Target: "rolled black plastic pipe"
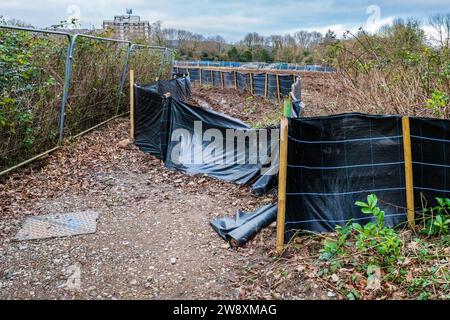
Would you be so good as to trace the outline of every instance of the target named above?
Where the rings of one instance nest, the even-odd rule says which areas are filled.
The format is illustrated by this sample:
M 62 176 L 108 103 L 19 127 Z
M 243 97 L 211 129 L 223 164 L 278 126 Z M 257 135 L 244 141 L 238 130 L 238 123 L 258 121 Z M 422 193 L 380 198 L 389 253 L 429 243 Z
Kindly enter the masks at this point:
M 231 246 L 236 247 L 242 246 L 254 237 L 253 236 L 276 220 L 277 212 L 277 205 L 275 204 L 264 206 L 253 212 L 243 212 L 239 210 L 236 214 L 236 218 L 225 217 L 213 220 L 210 224 L 217 233 L 225 240 L 229 242 Z

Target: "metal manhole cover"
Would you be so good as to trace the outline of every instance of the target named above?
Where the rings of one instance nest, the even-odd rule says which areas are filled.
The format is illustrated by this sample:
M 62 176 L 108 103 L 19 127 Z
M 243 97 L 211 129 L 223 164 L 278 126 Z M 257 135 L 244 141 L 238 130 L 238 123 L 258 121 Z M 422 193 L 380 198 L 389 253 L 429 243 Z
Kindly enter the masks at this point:
M 72 236 L 86 234 L 91 234 L 96 232 L 97 225 L 98 213 L 88 211 L 86 212 L 78 212 L 65 214 L 61 214 L 41 216 L 36 216 L 28 217 L 14 239 L 20 241 Z

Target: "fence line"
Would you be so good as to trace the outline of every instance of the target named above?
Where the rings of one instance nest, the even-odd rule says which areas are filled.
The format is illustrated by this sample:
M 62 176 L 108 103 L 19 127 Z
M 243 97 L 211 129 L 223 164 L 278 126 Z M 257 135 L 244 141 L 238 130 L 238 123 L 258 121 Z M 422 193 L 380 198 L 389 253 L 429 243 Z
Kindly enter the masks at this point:
M 83 34 L 72 34 L 64 32 L 4 25 L 0 25 L 0 41 L 7 57 L 17 55 L 18 62 L 0 59 L 1 74 L 0 78 L 0 177 L 18 168 L 42 157 L 58 149 L 65 139 L 71 139 L 87 132 L 116 118 L 127 111 L 123 106 L 122 96 L 126 94 L 127 73 L 131 66 L 139 60 L 139 68 L 134 68 L 142 72 L 142 81 L 152 81 L 163 76 L 169 77 L 174 61 L 174 51 L 164 47 L 140 45 L 127 41 Z M 54 104 L 59 100 L 59 108 Z
M 257 71 L 253 70 L 238 70 L 230 68 L 206 68 L 200 67 L 186 68 L 174 67 L 174 72 L 180 74 L 189 74 L 192 84 L 199 83 L 201 86 L 210 85 L 217 88 L 226 89 L 235 89 L 242 92 L 247 91 L 252 95 L 268 98 L 277 98 L 280 102 L 282 98 L 289 96 L 292 86 L 300 75 L 298 72 L 281 72 L 273 70 L 261 72 L 262 70 Z M 221 79 L 217 82 L 215 79 Z
M 323 72 L 335 72 L 336 70 L 332 67 L 320 65 L 301 65 L 294 63 L 286 63 L 280 62 L 271 64 L 263 62 L 255 62 L 245 63 L 241 62 L 221 61 L 175 61 L 175 66 L 180 67 L 212 67 L 231 68 L 235 69 L 250 66 L 255 69 L 273 70 L 296 71 Z

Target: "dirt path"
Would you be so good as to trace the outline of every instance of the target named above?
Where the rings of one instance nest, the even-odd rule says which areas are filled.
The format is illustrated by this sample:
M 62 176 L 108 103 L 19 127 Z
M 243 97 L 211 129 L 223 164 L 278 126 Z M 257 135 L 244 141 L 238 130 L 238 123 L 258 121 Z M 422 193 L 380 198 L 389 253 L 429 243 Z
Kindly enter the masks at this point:
M 0 299 L 203 299 L 280 298 L 310 299 L 327 297 L 325 291 L 301 278 L 294 278 L 295 290 L 278 287 L 271 277 L 260 272 L 273 269 L 274 227 L 268 228 L 243 248 L 233 251 L 209 226 L 209 221 L 214 217 L 234 214 L 238 209 L 251 210 L 275 201 L 274 197 L 253 198 L 250 189 L 200 176 L 192 177 L 166 170 L 159 160 L 143 153 L 133 146 L 120 147 L 119 142 L 127 138 L 128 124 L 127 119 L 120 119 L 66 146 L 45 159 L 9 176 L 0 183 Z M 88 210 L 99 212 L 97 232 L 91 235 L 38 241 L 18 242 L 12 239 L 27 216 L 72 212 Z M 220 101 L 229 99 L 230 93 L 225 93 L 222 99 L 217 91 L 213 97 L 219 101 L 213 108 L 220 109 Z M 267 109 L 274 105 L 267 101 Z
M 11 214 L 17 209 L 16 215 L 3 215 L 2 228 L 5 234 L 1 241 L 0 260 L 1 298 L 138 298 L 183 299 L 215 298 L 236 299 L 240 294 L 232 284 L 236 279 L 236 271 L 243 267 L 248 259 L 250 249 L 229 250 L 225 242 L 220 239 L 209 226 L 210 219 L 220 215 L 232 214 L 239 208 L 253 208 L 272 199 L 255 199 L 248 189 L 215 181 L 205 177 L 187 177 L 181 174 L 165 170 L 159 160 L 143 154 L 134 147 L 120 148 L 117 143 L 126 137 L 127 122 L 122 120 L 85 138 L 83 144 L 60 151 L 49 159 L 49 163 L 36 173 L 26 184 L 12 176 L 5 186 L 14 187 L 19 196 L 24 192 L 36 194 L 36 198 L 15 208 L 18 203 L 11 202 L 4 210 Z M 63 213 L 87 210 L 97 211 L 100 215 L 97 232 L 93 235 L 40 241 L 16 242 L 10 240 L 27 214 Z M 50 195 L 40 193 L 39 181 L 46 176 L 59 186 Z M 66 281 L 77 277 L 76 270 L 80 270 L 80 288 L 75 290 L 68 290 Z M 73 159 L 83 158 L 88 163 L 65 162 L 69 156 Z M 80 180 L 70 184 L 72 173 L 78 173 Z M 12 189 L 1 190 L 10 194 Z

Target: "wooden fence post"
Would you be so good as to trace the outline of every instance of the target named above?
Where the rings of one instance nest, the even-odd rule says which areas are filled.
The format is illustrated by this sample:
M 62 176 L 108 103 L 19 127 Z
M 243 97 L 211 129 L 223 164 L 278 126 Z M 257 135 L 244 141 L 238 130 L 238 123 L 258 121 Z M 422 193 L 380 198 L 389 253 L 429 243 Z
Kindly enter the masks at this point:
M 285 117 L 281 120 L 280 133 L 280 150 L 279 173 L 278 200 L 277 228 L 277 232 L 276 249 L 278 253 L 282 253 L 284 249 L 285 225 L 286 203 L 286 191 L 287 169 L 288 142 L 288 121 Z
M 201 68 L 199 67 L 200 82 L 200 86 L 202 86 L 202 73 L 203 73 Z
M 411 145 L 410 128 L 410 124 L 409 117 L 402 117 L 403 137 L 403 142 L 405 165 L 405 174 L 406 186 L 407 208 L 407 213 L 408 223 L 412 229 L 415 225 L 415 215 L 414 194 L 413 171 L 412 156 Z
M 134 70 L 130 70 L 130 142 L 134 142 L 135 133 L 134 104 Z
M 221 77 L 221 85 L 223 91 L 224 89 L 224 75 L 223 71 L 220 71 Z
M 265 76 L 265 96 L 267 99 L 268 95 L 268 73 L 266 73 Z
M 250 92 L 252 96 L 254 95 L 253 82 L 253 73 L 249 73 L 250 81 Z
M 237 73 L 237 72 L 238 71 L 234 71 L 234 75 L 235 89 L 237 92 L 238 88 Z

